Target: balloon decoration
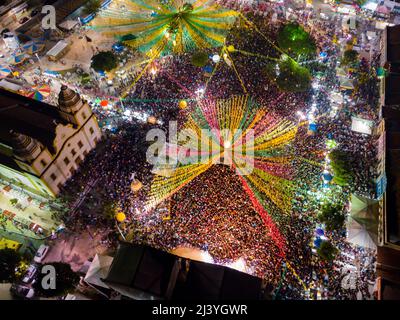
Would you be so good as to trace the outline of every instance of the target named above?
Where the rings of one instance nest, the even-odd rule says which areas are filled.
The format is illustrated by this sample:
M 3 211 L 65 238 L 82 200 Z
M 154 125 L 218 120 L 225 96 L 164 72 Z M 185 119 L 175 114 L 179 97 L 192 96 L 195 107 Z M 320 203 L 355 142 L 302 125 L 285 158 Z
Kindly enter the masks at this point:
M 183 156 L 187 162 L 183 164 L 179 163 L 161 164 L 153 170 L 156 174 L 147 201 L 146 208 L 150 210 L 177 192 L 222 159 L 230 159 L 228 165 L 235 169 L 242 183 L 244 191 L 249 195 L 252 205 L 262 218 L 276 244 L 284 256 L 285 241 L 269 211 L 278 211 L 282 214 L 290 214 L 293 196 L 296 186 L 293 178 L 295 170 L 293 166 L 294 154 L 291 150 L 293 141 L 297 133 L 297 124 L 288 120 L 281 119 L 280 116 L 269 111 L 266 106 L 261 106 L 248 96 L 239 96 L 225 100 L 200 100 L 198 105 L 188 116 L 187 121 L 182 128 L 196 134 L 199 140 L 186 140 L 184 146 L 178 143 L 173 146 L 170 142 L 163 152 L 165 157 L 169 159 L 176 159 Z M 168 175 L 163 174 L 168 167 Z
M 179 108 L 182 109 L 182 110 L 187 108 L 187 101 L 185 100 L 181 100 L 179 103 Z
M 122 212 L 118 212 L 115 217 L 118 222 L 121 223 L 125 221 L 126 219 L 126 215 Z
M 210 0 L 172 0 L 162 3 L 157 0 L 123 0 L 112 3 L 107 9 L 102 10 L 88 27 L 104 33 L 119 37 L 119 41 L 137 48 L 151 57 L 175 53 L 179 54 L 195 50 L 219 47 L 223 45 L 226 35 L 238 16 L 237 12 L 219 7 Z M 127 39 L 125 35 L 134 34 L 136 37 Z M 122 4 L 124 9 L 120 10 Z
M 137 192 L 141 190 L 143 186 L 143 185 L 139 180 L 135 179 L 131 184 L 131 188 L 132 192 L 136 193 Z
M 233 52 L 235 51 L 235 47 L 233 45 L 229 45 L 227 48 L 228 52 L 232 53 Z
M 103 100 L 101 101 L 100 102 L 100 106 L 105 107 L 107 107 L 109 104 L 107 100 Z
M 147 119 L 147 121 L 148 123 L 153 125 L 157 124 L 157 118 L 156 118 L 153 116 L 149 116 Z

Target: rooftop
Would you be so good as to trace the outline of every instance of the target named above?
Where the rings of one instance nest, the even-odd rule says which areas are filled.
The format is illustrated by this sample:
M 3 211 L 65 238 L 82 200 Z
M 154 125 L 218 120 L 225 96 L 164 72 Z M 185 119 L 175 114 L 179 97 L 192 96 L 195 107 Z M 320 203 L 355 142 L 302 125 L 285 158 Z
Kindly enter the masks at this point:
M 58 123 L 66 123 L 61 117 L 57 108 L 42 102 L 38 101 L 1 89 L 0 90 L 0 143 L 10 146 L 11 144 L 11 139 L 10 130 L 13 130 L 31 137 L 37 140 L 47 147 L 53 152 L 53 143 L 55 136 L 55 129 Z

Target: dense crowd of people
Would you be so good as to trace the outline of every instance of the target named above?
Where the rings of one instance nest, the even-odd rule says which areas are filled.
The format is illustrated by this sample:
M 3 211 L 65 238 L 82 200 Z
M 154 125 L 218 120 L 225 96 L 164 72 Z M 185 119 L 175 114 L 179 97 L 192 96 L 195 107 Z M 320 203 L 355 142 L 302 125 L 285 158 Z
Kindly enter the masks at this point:
M 327 52 L 329 59 L 318 66 L 321 86 L 304 93 L 281 92 L 265 72 L 266 62 L 251 56 L 232 53 L 235 68 L 221 62 L 212 78 L 209 73 L 191 64 L 189 54 L 161 58 L 156 73 L 145 75 L 137 82 L 124 102 L 115 104 L 114 109 L 107 112 L 100 108 L 95 110 L 99 118 L 103 122 L 112 115 L 118 120 L 112 123 L 116 130 L 106 132 L 106 137 L 97 150 L 89 155 L 80 171 L 65 188 L 64 195 L 75 194 L 79 197 L 85 194 L 85 186 L 92 185 L 83 204 L 76 210 L 73 220 L 83 222 L 73 224 L 78 228 L 92 223 L 106 229 L 105 238 L 116 242 L 114 212 L 123 211 L 128 219 L 120 225 L 121 231 L 130 241 L 146 244 L 169 251 L 181 247 L 189 247 L 207 251 L 216 263 L 231 264 L 243 258 L 248 272 L 264 279 L 275 289 L 272 293 L 275 297 L 289 299 L 303 299 L 320 293 L 323 297 L 331 299 L 357 298 L 361 294 L 364 299 L 371 297 L 370 285 L 374 278 L 374 251 L 350 246 L 341 232 L 327 234 L 341 251 L 334 263 L 323 262 L 313 251 L 312 243 L 317 221 L 316 217 L 320 204 L 314 195 L 321 187 L 321 166 L 323 162 L 327 135 L 337 141 L 340 149 L 354 155 L 351 166 L 355 175 L 353 185 L 339 196 L 345 199 L 352 192 L 371 194 L 375 177 L 374 158 L 376 143 L 372 137 L 350 131 L 352 115 L 369 113 L 375 122 L 374 109 L 363 110 L 360 103 L 343 103 L 335 118 L 329 116 L 331 105 L 330 92 L 341 90 L 335 72 L 339 52 L 326 35 L 313 31 L 319 51 Z M 318 130 L 312 136 L 305 127 L 300 127 L 291 149 L 295 171 L 293 179 L 296 188 L 293 192 L 292 213 L 286 214 L 265 198 L 269 212 L 286 240 L 286 256 L 280 257 L 277 247 L 268 234 L 261 218 L 255 210 L 232 169 L 226 166 L 218 165 L 199 176 L 154 210 L 146 211 L 145 202 L 152 183 L 152 167 L 146 161 L 146 132 L 155 126 L 168 130 L 168 122 L 174 120 L 183 121 L 195 104 L 195 98 L 220 99 L 247 93 L 281 117 L 295 122 L 299 121 L 297 111 L 310 112 L 312 101 L 317 105 Z M 270 43 L 252 31 L 234 27 L 227 40 L 227 44 L 234 43 L 237 49 L 273 57 L 276 53 Z M 256 18 L 259 29 L 274 41 L 279 24 L 284 18 L 279 14 L 276 24 L 270 25 Z M 357 284 L 348 288 L 341 283 L 349 271 L 353 277 L 354 270 L 343 267 L 356 264 Z M 124 116 L 128 111 L 155 117 L 161 121 L 154 125 L 133 116 Z M 317 22 L 317 30 L 333 30 L 332 21 Z M 137 192 L 130 190 L 133 177 L 143 183 L 143 189 Z M 178 102 L 185 98 L 189 103 L 188 110 L 179 111 Z M 304 14 L 299 19 L 306 25 L 312 14 Z M 126 90 L 127 80 L 118 90 Z M 77 198 L 67 199 L 72 204 L 77 203 Z M 360 102 L 361 97 L 353 96 L 354 101 Z M 212 69 L 217 66 L 210 62 Z M 136 75 L 130 75 L 132 81 Z

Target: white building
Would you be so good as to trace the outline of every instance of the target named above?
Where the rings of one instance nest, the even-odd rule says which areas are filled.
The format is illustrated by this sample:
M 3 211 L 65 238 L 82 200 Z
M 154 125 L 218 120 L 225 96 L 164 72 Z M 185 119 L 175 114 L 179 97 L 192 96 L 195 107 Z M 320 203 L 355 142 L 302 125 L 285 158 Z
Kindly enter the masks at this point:
M 45 197 L 52 197 L 58 194 L 61 188 L 74 173 L 90 151 L 95 148 L 97 143 L 101 138 L 101 132 L 94 114 L 86 101 L 82 100 L 78 94 L 63 85 L 59 95 L 59 102 L 57 107 L 52 106 L 5 91 L 0 90 L 0 178 L 13 184 Z

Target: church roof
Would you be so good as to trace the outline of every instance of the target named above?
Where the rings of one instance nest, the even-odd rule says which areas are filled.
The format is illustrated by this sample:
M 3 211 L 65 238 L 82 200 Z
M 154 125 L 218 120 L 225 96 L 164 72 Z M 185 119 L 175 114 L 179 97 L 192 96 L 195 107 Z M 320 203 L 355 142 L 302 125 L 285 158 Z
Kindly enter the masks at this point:
M 55 129 L 58 124 L 61 123 L 65 124 L 66 122 L 60 115 L 57 107 L 52 106 L 42 102 L 38 101 L 1 89 L 0 90 L 0 142 L 8 146 L 12 146 L 13 140 L 10 131 L 14 131 L 26 135 L 35 139 L 40 142 L 50 150 L 53 152 L 53 143 L 56 133 Z
M 66 110 L 66 111 L 70 108 L 76 105 L 81 99 L 79 95 L 74 91 L 67 87 L 68 86 L 63 85 L 59 94 L 58 105 L 59 103 L 59 108 L 62 110 Z

